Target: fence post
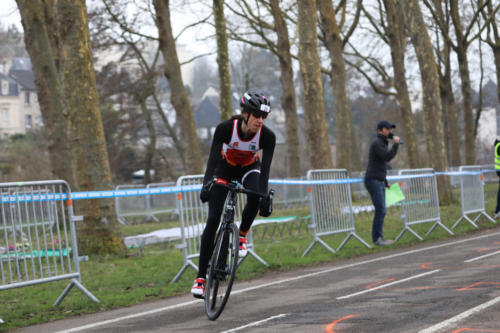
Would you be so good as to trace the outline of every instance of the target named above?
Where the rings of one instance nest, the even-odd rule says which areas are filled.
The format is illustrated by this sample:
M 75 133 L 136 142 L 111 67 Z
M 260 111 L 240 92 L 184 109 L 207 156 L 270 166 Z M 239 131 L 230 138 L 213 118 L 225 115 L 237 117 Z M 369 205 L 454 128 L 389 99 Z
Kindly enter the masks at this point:
M 455 223 L 452 227 L 453 230 L 464 219 L 477 229 L 478 227 L 476 223 L 481 216 L 485 216 L 489 221 L 496 223 L 494 219 L 485 212 L 483 175 L 481 166 L 460 166 L 459 170 L 460 174 L 461 210 L 462 215 Z M 472 214 L 477 213 L 477 216 L 472 220 L 468 215 Z
M 34 181 L 36 182 L 12 183 L 0 184 L 0 191 L 1 201 L 0 205 L 2 225 L 0 227 L 0 244 L 7 249 L 0 254 L 0 291 L 67 279 L 71 281 L 53 305 L 57 307 L 74 285 L 94 302 L 99 302 L 97 298 L 81 284 L 80 261 L 75 224 L 76 218 L 73 214 L 71 191 L 69 185 L 63 181 Z
M 388 180 L 397 180 L 401 181 L 401 188 L 406 198 L 401 202 L 403 213 L 402 215 L 404 227 L 400 234 L 396 237 L 395 241 L 399 240 L 407 230 L 420 240 L 424 239 L 410 227 L 413 225 L 434 222 L 431 228 L 427 231 L 426 236 L 430 234 L 438 225 L 451 235 L 454 234 L 441 222 L 438 191 L 437 186 L 436 175 L 434 169 L 408 169 L 399 171 L 399 176 L 388 177 Z
M 352 237 L 357 239 L 368 248 L 372 247 L 356 234 L 354 222 L 350 184 L 348 180 L 348 172 L 344 169 L 328 169 L 323 170 L 309 170 L 306 178 L 310 181 L 328 181 L 324 184 L 311 184 L 309 189 L 312 225 L 314 237 L 313 241 L 301 256 L 305 256 L 309 253 L 316 243 L 319 243 L 329 251 L 335 254 L 335 251 L 320 238 L 323 236 L 348 232 L 347 236 L 336 250 L 339 251 L 347 242 Z

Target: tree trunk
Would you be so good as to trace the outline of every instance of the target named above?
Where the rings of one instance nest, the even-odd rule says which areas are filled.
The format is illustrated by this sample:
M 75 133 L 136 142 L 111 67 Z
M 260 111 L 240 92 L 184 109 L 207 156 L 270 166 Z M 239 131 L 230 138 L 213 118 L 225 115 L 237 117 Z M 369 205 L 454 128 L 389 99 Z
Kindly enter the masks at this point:
M 289 177 L 299 177 L 302 175 L 300 165 L 299 139 L 298 134 L 298 119 L 296 107 L 296 97 L 293 76 L 292 60 L 290 50 L 290 46 L 288 32 L 286 24 L 279 6 L 279 0 L 270 0 L 271 11 L 274 18 L 275 25 L 275 29 L 277 36 L 277 47 L 281 72 L 280 79 L 282 87 L 282 106 L 284 110 L 286 119 L 286 123 L 287 161 L 288 169 L 287 173 Z
M 74 173 L 74 169 L 69 137 L 69 122 L 62 85 L 62 62 L 59 55 L 57 25 L 54 19 L 55 4 L 37 0 L 17 0 L 18 7 L 21 15 L 24 32 L 24 37 L 27 50 L 31 57 L 38 99 L 45 127 L 47 131 L 49 146 L 48 145 L 52 172 L 55 178 L 67 181 L 73 189 L 77 189 Z
M 336 167 L 349 170 L 357 170 L 362 167 L 360 161 L 359 150 L 357 142 L 357 136 L 352 134 L 354 130 L 351 113 L 346 91 L 346 75 L 343 51 L 343 42 L 340 33 L 339 27 L 336 21 L 335 12 L 331 0 L 318 0 L 318 8 L 320 12 L 321 23 L 321 27 L 325 37 L 325 45 L 329 52 L 331 65 L 331 78 L 333 90 L 336 128 Z M 352 154 L 357 150 L 358 156 Z
M 444 117 L 446 121 L 445 128 L 445 136 L 448 148 L 448 152 L 449 164 L 452 166 L 459 166 L 461 165 L 459 132 L 458 127 L 458 121 L 457 108 L 453 92 L 451 78 L 450 49 L 451 48 L 446 45 L 443 56 L 445 59 L 445 74 L 440 77 L 440 83 L 442 106 Z
M 458 123 L 456 105 L 454 99 L 450 78 L 446 75 L 441 78 L 440 91 L 440 97 L 441 95 L 445 132 L 445 141 L 448 153 L 449 166 L 461 166 L 460 145 L 458 133 Z
M 437 14 L 436 20 L 439 20 L 440 31 L 443 38 L 443 49 L 436 51 L 441 54 L 439 65 L 444 68 L 439 69 L 440 87 L 440 92 L 443 114 L 443 122 L 445 137 L 445 141 L 449 165 L 456 166 L 461 165 L 460 148 L 460 139 L 458 127 L 458 120 L 457 107 L 454 96 L 451 79 L 451 67 L 450 56 L 453 45 L 449 39 L 450 13 L 447 2 L 445 5 L 445 9 L 443 12 L 443 3 L 439 0 L 433 0 L 434 5 L 434 9 Z
M 299 41 L 299 61 L 304 91 L 303 107 L 306 126 L 306 132 L 310 163 L 311 167 L 315 169 L 333 168 L 329 141 L 326 128 L 326 119 L 324 109 L 323 87 L 322 84 L 317 42 L 316 21 L 316 0 L 310 1 L 298 1 L 298 19 Z
M 405 73 L 405 60 L 406 36 L 404 32 L 403 9 L 397 0 L 384 0 L 384 5 L 386 10 L 387 22 L 387 29 L 394 73 L 394 79 L 397 92 L 396 97 L 398 101 L 404 125 L 406 136 L 405 144 L 407 149 L 409 166 L 411 168 L 417 168 L 419 164 L 417 144 L 415 133 L 415 128 L 411 105 Z
M 78 183 L 82 191 L 105 190 L 112 188 L 110 170 L 100 112 L 99 111 L 95 75 L 92 57 L 85 0 L 58 0 L 58 20 L 64 58 L 64 88 L 71 124 L 72 144 L 76 161 Z M 118 231 L 113 201 L 109 199 L 90 199 L 82 201 L 84 216 L 84 222 L 79 237 L 79 244 L 82 249 L 83 253 L 120 253 L 125 249 Z
M 475 164 L 475 147 L 474 126 L 472 104 L 472 93 L 468 63 L 467 50 L 467 42 L 465 37 L 464 37 L 459 14 L 457 0 L 450 0 L 452 19 L 457 40 L 457 46 L 456 50 L 459 67 L 459 72 L 461 80 L 461 89 L 463 97 L 465 144 L 465 163 L 469 165 Z
M 227 40 L 225 16 L 224 15 L 224 0 L 213 0 L 213 9 L 215 25 L 217 46 L 217 59 L 219 78 L 219 86 L 220 96 L 219 100 L 221 119 L 223 121 L 231 118 L 232 114 L 232 109 L 231 88 L 230 79 L 229 62 Z
M 151 111 L 147 107 L 145 98 L 140 103 L 142 111 L 144 116 L 146 124 L 149 134 L 149 142 L 146 148 L 145 163 L 144 172 L 145 170 L 144 177 L 144 184 L 148 184 L 152 182 L 151 179 L 151 171 L 156 148 L 156 131 L 152 120 Z
M 196 131 L 192 109 L 189 103 L 182 79 L 178 57 L 176 51 L 175 41 L 173 37 L 170 19 L 169 0 L 153 0 L 156 13 L 156 24 L 159 32 L 160 48 L 165 61 L 164 73 L 170 85 L 171 91 L 170 95 L 171 101 L 176 113 L 176 121 L 180 132 L 183 149 L 186 153 L 187 171 L 192 174 L 197 174 L 202 173 L 202 160 L 198 137 Z
M 438 72 L 429 35 L 423 17 L 420 7 L 417 0 L 407 0 L 408 8 L 409 28 L 412 42 L 414 46 L 418 61 L 420 70 L 422 84 L 423 98 L 423 107 L 425 118 L 425 132 L 428 153 L 431 165 L 436 171 L 446 171 L 448 167 L 445 149 L 442 120 Z M 438 177 L 438 186 L 440 193 L 440 198 L 442 203 L 449 203 L 451 200 L 451 191 L 449 177 Z

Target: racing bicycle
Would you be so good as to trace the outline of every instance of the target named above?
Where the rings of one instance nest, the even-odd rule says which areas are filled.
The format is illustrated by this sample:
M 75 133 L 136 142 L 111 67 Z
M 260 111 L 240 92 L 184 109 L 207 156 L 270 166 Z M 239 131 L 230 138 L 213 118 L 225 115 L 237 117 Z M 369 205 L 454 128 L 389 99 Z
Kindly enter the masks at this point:
M 222 221 L 217 233 L 215 245 L 209 265 L 208 271 L 208 275 L 205 288 L 205 309 L 207 316 L 210 320 L 216 320 L 222 312 L 229 298 L 236 271 L 238 266 L 239 240 L 239 233 L 238 228 L 234 222 L 238 193 L 251 194 L 261 197 L 270 199 L 270 208 L 272 212 L 272 198 L 275 192 L 271 189 L 268 194 L 264 194 L 246 189 L 236 181 L 227 181 L 220 178 L 215 178 L 210 186 L 220 186 L 228 188 L 228 192 L 222 217 Z

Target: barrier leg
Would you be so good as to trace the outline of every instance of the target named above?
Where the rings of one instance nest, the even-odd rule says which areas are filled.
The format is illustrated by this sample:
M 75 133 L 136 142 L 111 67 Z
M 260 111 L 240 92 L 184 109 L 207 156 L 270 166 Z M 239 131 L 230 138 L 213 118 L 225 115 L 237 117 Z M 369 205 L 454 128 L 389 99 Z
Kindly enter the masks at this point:
M 491 221 L 491 222 L 496 224 L 496 221 L 490 216 L 486 213 L 484 212 L 480 213 L 483 214 L 487 219 Z
M 458 219 L 456 223 L 452 226 L 452 230 L 453 229 L 463 220 L 466 220 L 471 224 L 477 229 L 478 229 L 478 226 L 466 215 L 464 215 Z
M 423 241 L 423 238 L 417 234 L 414 230 L 407 226 L 405 226 L 405 227 L 401 232 L 396 238 L 395 241 L 398 241 L 403 235 L 406 231 L 408 231 L 414 235 L 417 238 L 421 241 Z
M 348 236 L 344 239 L 340 246 L 338 247 L 336 251 L 340 251 L 345 244 L 353 237 L 354 237 L 360 241 L 360 242 L 366 246 L 366 247 L 370 248 L 372 247 L 357 235 L 353 232 L 350 232 Z
M 316 243 L 320 243 L 322 245 L 329 251 L 332 253 L 335 253 L 335 250 L 334 250 L 329 246 L 322 240 L 319 238 L 315 238 L 315 239 L 312 244 L 308 247 L 302 256 L 303 257 L 307 255 L 314 246 Z
M 190 260 L 188 260 L 177 274 L 171 282 L 172 283 L 174 283 L 178 281 L 182 275 L 186 270 L 190 266 L 194 268 L 195 271 L 198 271 L 198 267 Z
M 76 279 L 71 279 L 71 281 L 59 297 L 54 304 L 54 306 L 58 306 L 69 292 L 72 288 L 74 286 L 75 286 L 79 289 L 88 297 L 93 301 L 99 304 L 99 300 L 88 290 Z
M 353 231 L 352 235 L 368 248 L 371 248 L 369 249 L 373 248 L 365 241 L 359 236 L 355 233 Z
M 267 267 L 269 267 L 269 266 L 266 261 L 265 261 L 252 250 L 254 249 L 248 249 L 248 254 L 252 255 L 253 257 Z
M 450 230 L 443 224 L 442 225 L 441 221 L 437 221 L 429 230 L 426 234 L 427 237 L 437 226 L 440 226 L 442 228 L 451 235 L 454 235 L 454 233 Z

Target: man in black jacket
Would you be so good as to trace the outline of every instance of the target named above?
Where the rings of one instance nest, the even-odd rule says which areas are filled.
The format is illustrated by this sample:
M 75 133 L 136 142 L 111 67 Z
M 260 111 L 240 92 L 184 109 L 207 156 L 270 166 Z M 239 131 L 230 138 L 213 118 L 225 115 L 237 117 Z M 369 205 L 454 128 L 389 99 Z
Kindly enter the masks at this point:
M 379 122 L 377 126 L 377 136 L 371 144 L 369 152 L 369 159 L 364 181 L 365 186 L 371 197 L 375 210 L 372 229 L 372 240 L 375 245 L 390 245 L 392 241 L 383 239 L 383 228 L 384 218 L 386 214 L 385 193 L 385 188 L 389 186 L 386 179 L 387 171 L 387 163 L 394 158 L 397 153 L 400 141 L 399 137 L 393 135 L 392 131 L 396 126 L 384 120 Z M 388 148 L 388 139 L 393 139 L 393 144 L 391 149 Z

